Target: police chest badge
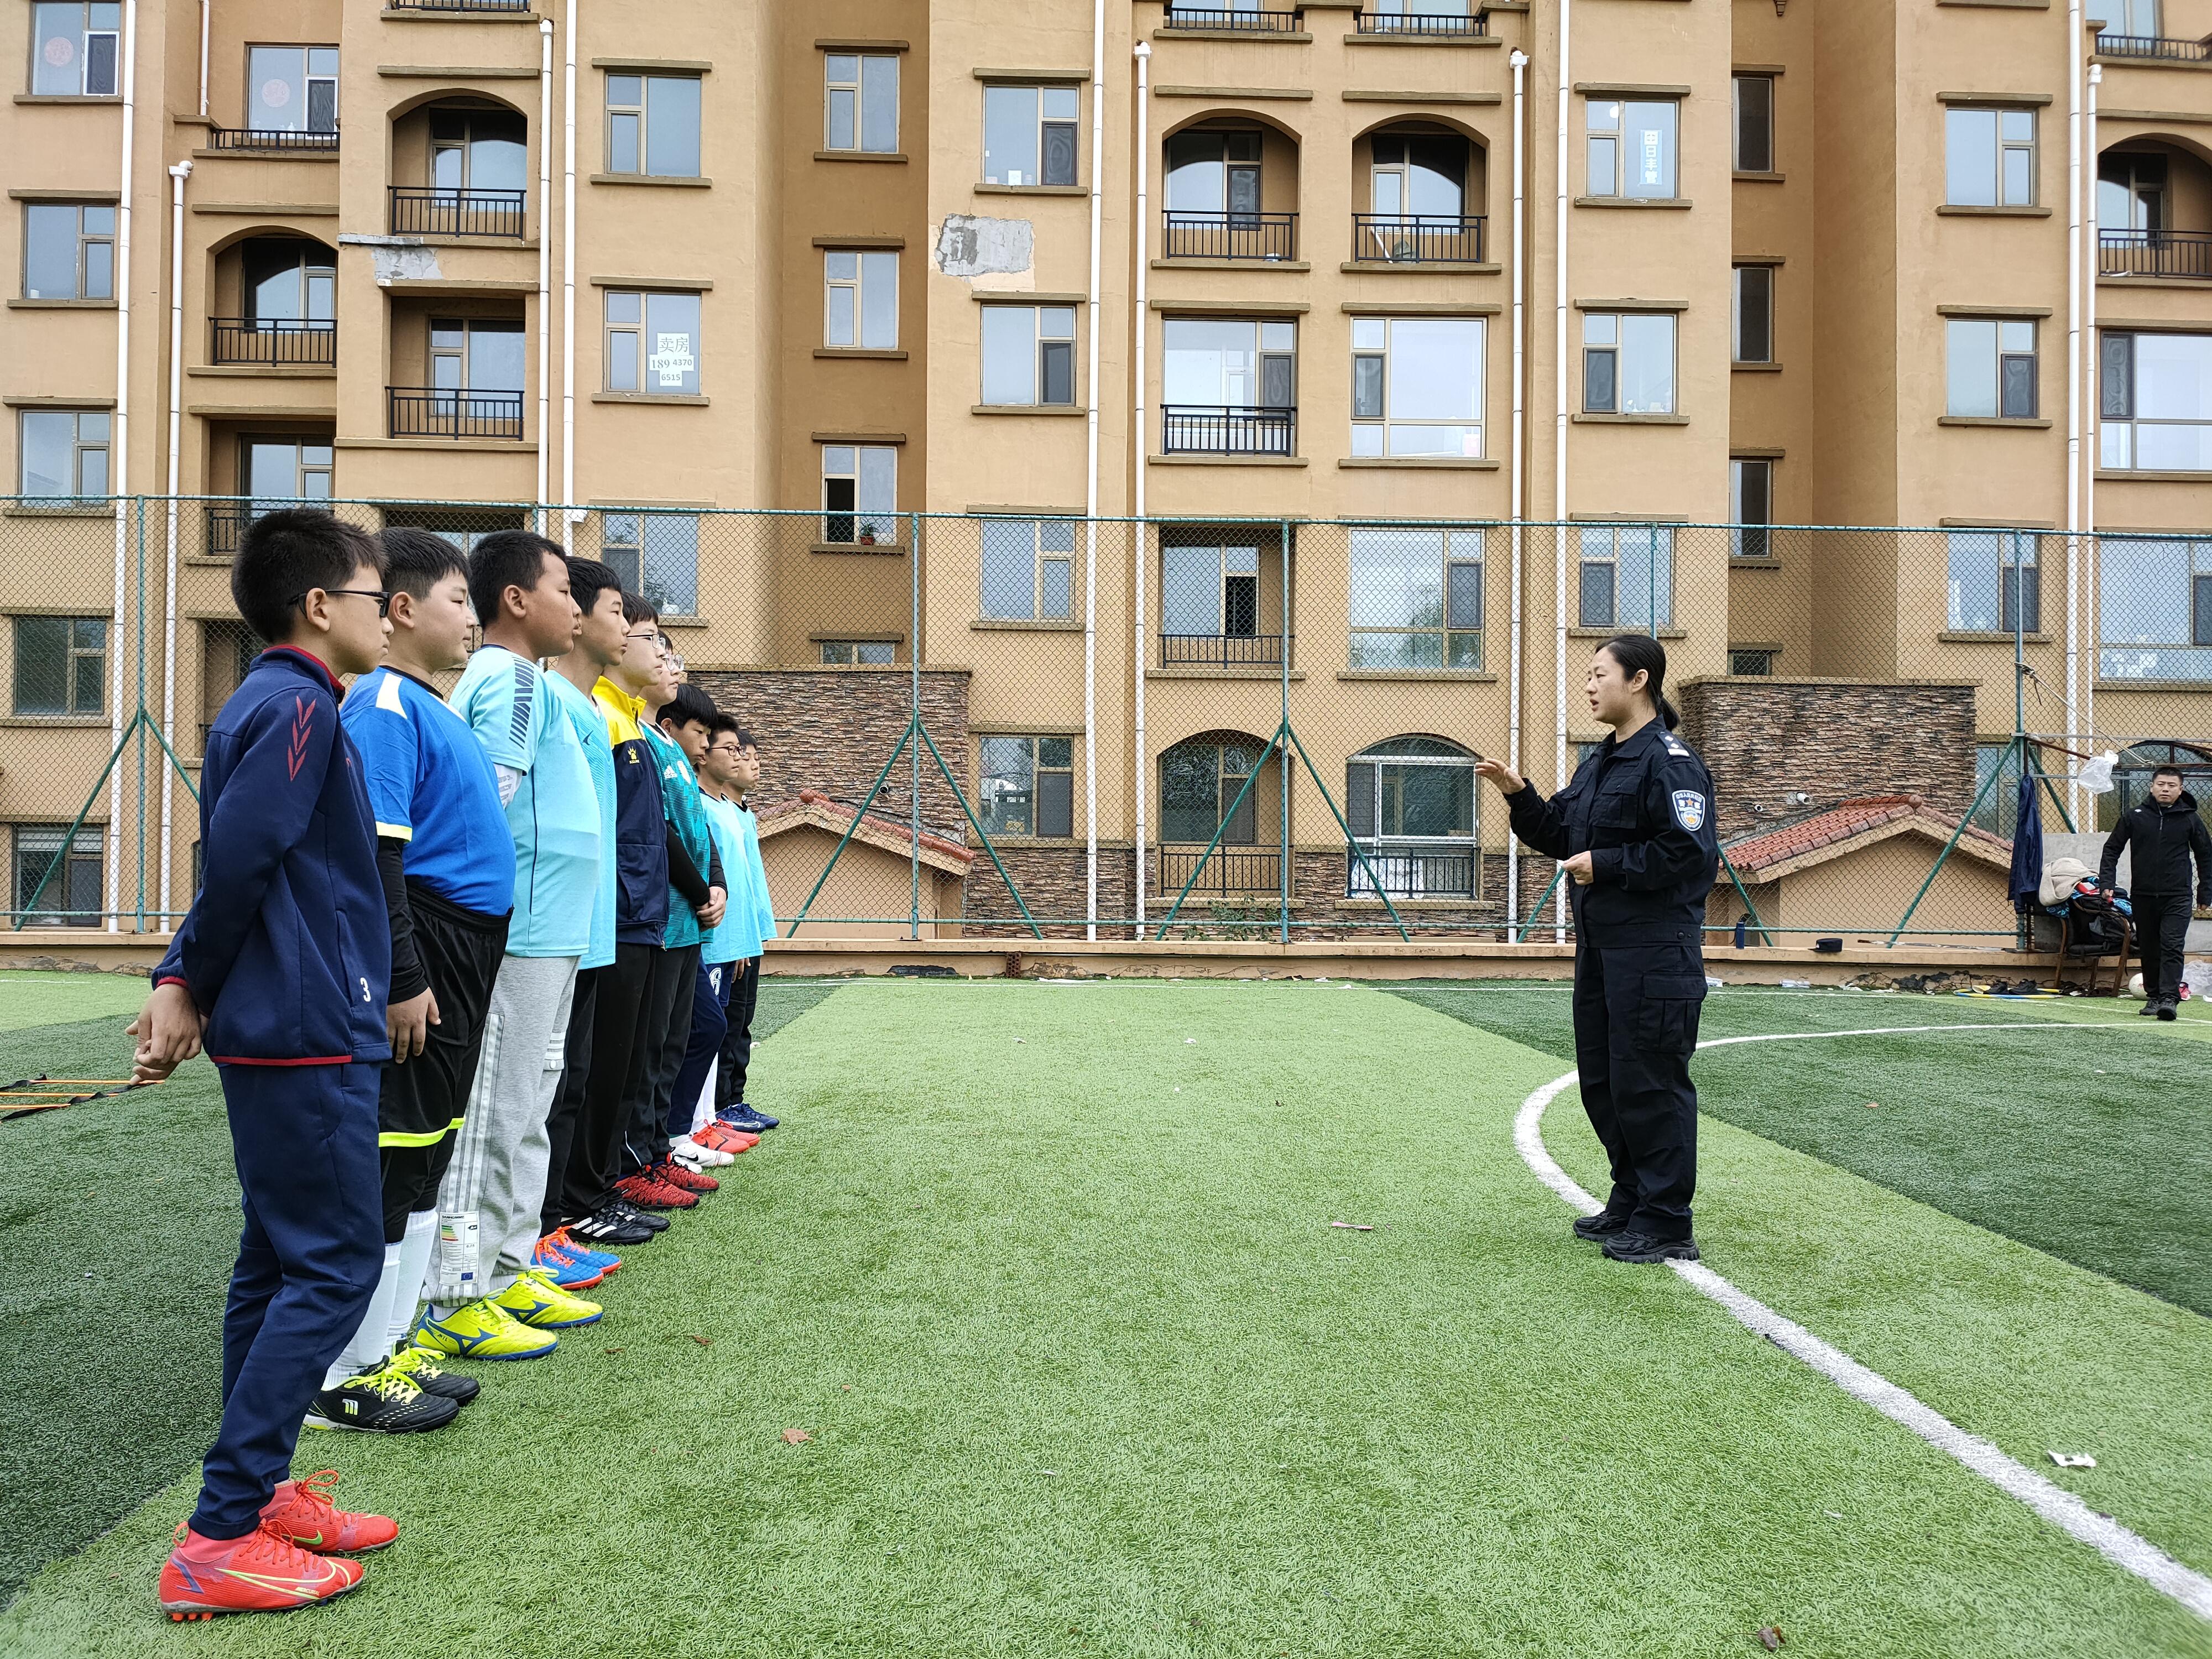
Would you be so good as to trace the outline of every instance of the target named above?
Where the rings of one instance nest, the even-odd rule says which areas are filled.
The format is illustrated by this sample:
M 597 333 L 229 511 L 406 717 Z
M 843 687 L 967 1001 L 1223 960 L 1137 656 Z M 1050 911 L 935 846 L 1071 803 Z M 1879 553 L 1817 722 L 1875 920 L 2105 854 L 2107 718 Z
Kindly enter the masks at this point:
M 1681 828 L 1687 832 L 1695 833 L 1702 828 L 1705 819 L 1706 804 L 1705 797 L 1696 791 L 1679 790 L 1672 793 L 1672 800 L 1674 815 Z

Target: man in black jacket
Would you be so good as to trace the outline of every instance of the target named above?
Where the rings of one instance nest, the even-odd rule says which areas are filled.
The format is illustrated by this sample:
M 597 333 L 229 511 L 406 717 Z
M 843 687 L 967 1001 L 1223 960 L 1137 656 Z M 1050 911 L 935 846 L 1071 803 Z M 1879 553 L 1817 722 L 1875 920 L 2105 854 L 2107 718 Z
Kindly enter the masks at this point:
M 2177 768 L 2164 766 L 2153 772 L 2150 799 L 2125 813 L 2105 843 L 2100 880 L 2110 889 L 2123 848 L 2132 847 L 2130 889 L 2134 927 L 2142 957 L 2145 1000 L 2142 1012 L 2170 1021 L 2175 1018 L 2183 969 L 2184 945 L 2193 908 L 2212 907 L 2212 838 Z

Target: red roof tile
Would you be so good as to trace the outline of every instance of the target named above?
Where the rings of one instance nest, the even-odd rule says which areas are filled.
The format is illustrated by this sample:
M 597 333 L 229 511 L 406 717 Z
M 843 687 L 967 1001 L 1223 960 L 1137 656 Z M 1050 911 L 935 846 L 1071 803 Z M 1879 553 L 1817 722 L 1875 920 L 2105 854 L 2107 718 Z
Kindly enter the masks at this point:
M 1755 872 L 1822 848 L 1850 842 L 1900 821 L 1917 818 L 1940 827 L 1946 835 L 1957 829 L 1960 818 L 1929 807 L 1919 796 L 1891 794 L 1856 798 L 1775 830 L 1762 831 L 1726 845 L 1730 861 L 1741 872 Z M 2009 859 L 2011 842 L 1969 824 L 1963 836 L 1985 851 Z

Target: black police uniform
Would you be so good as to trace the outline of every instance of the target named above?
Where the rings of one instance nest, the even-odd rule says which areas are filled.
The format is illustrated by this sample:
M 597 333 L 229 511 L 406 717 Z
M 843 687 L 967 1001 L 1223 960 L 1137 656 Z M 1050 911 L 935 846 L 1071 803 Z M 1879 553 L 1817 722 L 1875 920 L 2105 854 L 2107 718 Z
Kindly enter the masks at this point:
M 1570 885 L 1577 943 L 1573 1007 L 1579 1083 L 1585 1109 L 1610 1159 L 1613 1184 L 1606 1209 L 1628 1219 L 1624 1231 L 1670 1243 L 1690 1237 L 1696 1164 L 1696 1097 L 1688 1075 L 1705 988 L 1701 928 L 1718 860 L 1710 774 L 1691 749 L 1656 719 L 1621 741 L 1609 737 L 1560 793 L 1547 801 L 1531 785 L 1508 798 L 1512 830 L 1531 849 L 1558 860 L 1591 851 L 1594 883 Z

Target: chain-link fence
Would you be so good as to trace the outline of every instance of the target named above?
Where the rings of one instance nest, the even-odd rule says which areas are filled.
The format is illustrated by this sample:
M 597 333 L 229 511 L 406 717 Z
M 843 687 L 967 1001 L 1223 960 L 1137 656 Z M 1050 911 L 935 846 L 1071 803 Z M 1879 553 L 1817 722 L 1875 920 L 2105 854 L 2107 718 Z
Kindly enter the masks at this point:
M 1594 650 L 1617 632 L 1651 633 L 1666 645 L 1684 733 L 1712 769 L 1724 867 L 1707 912 L 1715 944 L 2008 945 L 2017 936 L 2008 876 L 2025 802 L 2051 855 L 2071 850 L 2094 869 L 2100 838 L 2162 763 L 2212 775 L 2212 532 L 2081 536 L 2018 528 L 1850 529 L 1594 520 L 1551 524 L 1078 519 L 1025 508 L 950 517 L 873 509 L 860 457 L 846 489 L 831 479 L 823 511 L 777 513 L 395 501 L 331 504 L 363 526 L 417 525 L 468 544 L 494 529 L 531 526 L 609 564 L 653 602 L 689 675 L 755 733 L 766 768 L 755 802 L 777 913 L 799 937 L 1556 939 L 1566 914 L 1552 863 L 1516 846 L 1474 760 L 1498 756 L 1548 793 L 1603 744 L 1582 686 Z M 0 727 L 0 817 L 9 860 L 10 926 L 159 931 L 189 902 L 198 865 L 197 769 L 208 726 L 258 648 L 229 602 L 228 564 L 261 501 L 145 497 L 113 503 L 16 500 L 0 520 L 11 704 Z M 2114 787 L 2094 792 L 2078 774 L 2109 753 Z

